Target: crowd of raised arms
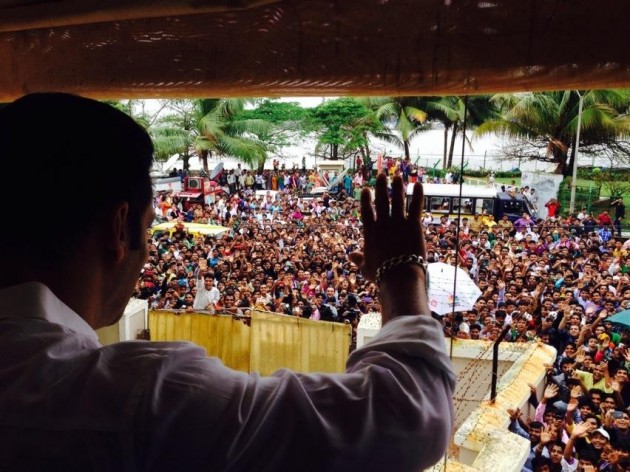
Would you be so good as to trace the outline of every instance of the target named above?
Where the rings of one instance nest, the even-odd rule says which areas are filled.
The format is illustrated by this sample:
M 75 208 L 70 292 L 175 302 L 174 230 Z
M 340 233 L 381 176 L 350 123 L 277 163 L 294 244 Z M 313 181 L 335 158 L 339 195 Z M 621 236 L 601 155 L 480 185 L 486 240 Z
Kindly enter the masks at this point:
M 504 342 L 541 342 L 553 345 L 559 354 L 554 365 L 548 365 L 548 386 L 541 401 L 532 395 L 537 417 L 524 420 L 518 410 L 510 410 L 513 431 L 531 439 L 532 451 L 524 470 L 591 470 L 622 470 L 630 449 L 630 388 L 626 366 L 628 334 L 614 327 L 606 318 L 619 311 L 630 308 L 630 243 L 619 238 L 607 209 L 594 216 L 583 210 L 566 218 L 559 215 L 558 201 L 547 202 L 548 218 L 525 215 L 512 223 L 506 216 L 495 222 L 492 215 L 475 215 L 458 223 L 444 215 L 439 220 L 426 212 L 421 220 L 425 230 L 428 261 L 456 264 L 467 272 L 483 292 L 472 310 L 439 318 L 447 336 L 495 341 L 509 324 Z M 151 308 L 227 313 L 247 319 L 252 308 L 318 320 L 351 323 L 355 329 L 363 313 L 380 311 L 377 286 L 366 280 L 346 255 L 362 246 L 358 194 L 371 181 L 360 171 L 341 179 L 341 197 L 300 197 L 301 192 L 318 183 L 322 176 L 313 171 L 275 169 L 264 173 L 227 171 L 237 179 L 225 179 L 225 192 L 204 205 L 187 205 L 166 195 L 157 196 L 154 207 L 160 219 L 225 225 L 233 230 L 219 237 L 189 235 L 181 224 L 171 233 L 156 233 L 150 244 L 150 259 L 137 285 L 137 297 L 149 299 Z M 457 181 L 457 175 L 439 179 L 387 164 L 387 174 L 447 183 Z M 517 188 L 513 182 L 504 190 L 524 193 L 536 211 L 539 203 L 530 188 Z M 268 188 L 279 192 L 259 193 Z

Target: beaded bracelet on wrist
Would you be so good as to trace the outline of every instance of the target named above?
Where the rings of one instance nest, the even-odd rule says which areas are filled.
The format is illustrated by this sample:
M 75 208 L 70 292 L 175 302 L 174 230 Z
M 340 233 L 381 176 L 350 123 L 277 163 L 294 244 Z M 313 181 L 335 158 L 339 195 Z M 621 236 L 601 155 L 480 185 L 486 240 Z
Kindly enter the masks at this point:
M 424 269 L 426 275 L 427 265 L 422 256 L 411 254 L 409 255 L 402 255 L 391 258 L 387 260 L 377 269 L 376 276 L 376 280 L 377 284 L 380 284 L 384 275 L 390 270 L 397 266 L 411 264 L 417 265 Z

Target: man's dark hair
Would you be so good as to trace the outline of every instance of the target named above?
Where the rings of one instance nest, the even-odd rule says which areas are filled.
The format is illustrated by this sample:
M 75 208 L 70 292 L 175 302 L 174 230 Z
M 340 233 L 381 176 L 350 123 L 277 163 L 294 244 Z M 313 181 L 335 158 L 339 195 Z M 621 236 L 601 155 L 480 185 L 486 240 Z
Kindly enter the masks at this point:
M 553 446 L 559 446 L 564 452 L 565 446 L 566 448 L 566 443 L 559 439 L 556 440 L 551 442 L 547 444 L 547 446 L 550 451 Z
M 595 414 L 587 414 L 582 416 L 582 421 L 584 422 L 590 419 L 593 419 L 596 423 L 597 427 L 600 427 L 601 425 L 601 421 L 599 417 Z
M 538 472 L 545 466 L 552 466 L 552 463 L 550 458 L 543 456 L 537 456 L 532 460 L 533 472 Z
M 604 393 L 602 396 L 602 401 L 604 401 L 610 398 L 613 399 L 617 404 L 616 395 L 612 393 L 608 393 L 604 392 Z
M 12 218 L 13 228 L 1 232 L 0 247 L 16 257 L 27 257 L 36 247 L 38 262 L 48 264 L 55 263 L 95 228 L 94 223 L 114 205 L 123 202 L 129 202 L 130 221 L 139 227 L 128 227 L 131 240 L 141 244 L 144 228 L 140 228 L 140 216 L 151 201 L 152 191 L 149 172 L 153 161 L 153 147 L 147 132 L 128 116 L 107 104 L 74 95 L 58 93 L 38 93 L 27 95 L 0 109 L 0 158 L 4 164 L 6 178 L 3 183 L 5 195 L 15 197 L 30 192 L 42 196 L 42 201 L 33 207 L 40 209 L 46 205 L 56 205 L 43 211 L 27 211 L 15 213 Z
M 578 399 L 578 407 L 580 408 L 584 406 L 590 407 L 592 409 L 591 410 L 595 411 L 596 409 L 595 405 L 592 402 L 590 398 L 586 396 L 583 396 Z
M 582 449 L 579 453 L 579 459 L 581 460 L 588 461 L 593 465 L 597 465 L 599 459 L 597 454 L 595 451 L 588 449 Z

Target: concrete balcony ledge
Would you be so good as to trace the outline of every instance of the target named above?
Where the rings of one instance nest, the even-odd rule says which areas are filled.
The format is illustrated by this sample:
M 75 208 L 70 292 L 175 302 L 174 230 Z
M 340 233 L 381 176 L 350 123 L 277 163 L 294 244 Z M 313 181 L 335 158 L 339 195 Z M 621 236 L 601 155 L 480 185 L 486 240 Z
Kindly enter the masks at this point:
M 446 461 L 441 461 L 429 470 L 435 472 L 486 472 L 494 470 L 504 472 L 520 472 L 530 450 L 529 441 L 508 431 L 509 419 L 506 409 L 520 407 L 525 417 L 534 415 L 534 409 L 529 406 L 530 389 L 529 384 L 536 385 L 538 397 L 542 395 L 546 373 L 544 364 L 553 362 L 556 357 L 556 349 L 547 345 L 535 343 L 504 343 L 499 344 L 497 396 L 494 402 L 490 399 L 493 346 L 491 342 L 448 338 L 445 343 L 446 352 L 450 353 L 454 369 L 459 380 L 454 394 L 455 423 L 453 427 L 455 431 Z M 363 316 L 358 328 L 358 347 L 367 342 L 380 330 L 381 324 L 380 314 L 371 313 Z
M 499 379 L 496 399 L 492 403 L 488 389 L 476 408 L 467 415 L 455 433 L 453 441 L 453 449 L 457 455 L 454 459 L 461 464 L 469 466 L 474 470 L 483 471 L 499 470 L 507 472 L 520 471 L 529 453 L 530 448 L 529 441 L 508 431 L 509 421 L 507 409 L 519 407 L 525 416 L 533 416 L 534 410 L 529 408 L 530 384 L 537 386 L 538 393 L 542 393 L 546 372 L 544 364 L 553 362 L 556 356 L 555 349 L 546 345 L 534 343 L 523 344 L 511 343 L 502 343 L 499 347 Z M 488 384 L 492 376 L 482 374 L 489 366 L 491 370 L 492 344 L 484 341 L 453 340 L 453 359 L 460 383 L 456 392 L 457 398 L 467 398 L 467 393 L 474 389 L 475 378 Z M 464 375 L 467 369 L 480 370 L 482 375 L 472 376 Z M 465 359 L 470 360 L 461 372 L 457 368 L 457 364 L 466 364 Z M 456 410 L 465 410 L 456 406 Z

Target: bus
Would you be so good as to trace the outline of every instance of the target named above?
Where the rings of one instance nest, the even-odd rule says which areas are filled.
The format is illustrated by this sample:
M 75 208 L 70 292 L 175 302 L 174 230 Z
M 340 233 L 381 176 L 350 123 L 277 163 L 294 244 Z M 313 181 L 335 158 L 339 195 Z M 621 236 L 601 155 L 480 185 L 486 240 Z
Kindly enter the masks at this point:
M 529 203 L 521 193 L 503 192 L 498 188 L 493 186 L 478 186 L 467 184 L 461 185 L 461 196 L 459 184 L 435 184 L 427 183 L 422 185 L 424 190 L 424 209 L 434 215 L 434 221 L 439 221 L 440 217 L 445 216 L 454 219 L 466 217 L 470 219 L 476 214 L 493 214 L 496 222 L 505 214 L 513 223 L 525 213 L 532 215 L 533 211 Z M 407 187 L 407 197 L 411 196 L 414 184 L 410 183 Z

